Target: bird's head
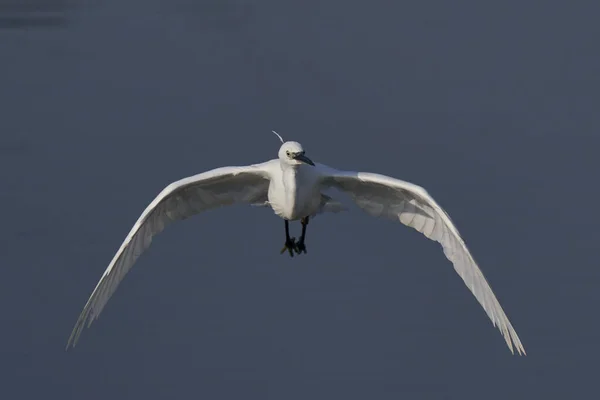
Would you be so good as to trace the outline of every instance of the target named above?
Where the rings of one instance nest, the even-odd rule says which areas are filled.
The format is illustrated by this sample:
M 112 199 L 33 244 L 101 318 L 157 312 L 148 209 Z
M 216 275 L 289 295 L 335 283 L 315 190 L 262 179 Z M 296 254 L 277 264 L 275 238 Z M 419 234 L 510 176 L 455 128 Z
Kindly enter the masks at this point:
M 313 166 L 315 165 L 309 158 L 305 156 L 305 152 L 301 144 L 297 142 L 292 141 L 284 142 L 280 149 L 278 155 L 279 159 L 283 162 L 289 165 L 298 165 L 307 164 Z

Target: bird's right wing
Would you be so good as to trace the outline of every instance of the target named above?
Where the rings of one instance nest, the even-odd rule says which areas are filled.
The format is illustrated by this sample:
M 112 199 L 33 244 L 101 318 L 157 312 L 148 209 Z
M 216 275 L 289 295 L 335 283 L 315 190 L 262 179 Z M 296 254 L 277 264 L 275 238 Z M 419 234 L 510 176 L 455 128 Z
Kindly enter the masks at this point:
M 269 167 L 272 161 L 265 163 L 239 167 L 227 167 L 219 168 L 179 180 L 167 186 L 147 207 L 134 225 L 105 271 L 76 322 L 67 345 L 75 345 L 86 323 L 88 327 L 99 315 L 119 284 L 138 258 L 149 246 L 154 236 L 161 232 L 169 224 L 175 221 L 184 219 L 207 210 L 236 203 L 249 203 L 264 202 L 267 197 L 269 182 Z

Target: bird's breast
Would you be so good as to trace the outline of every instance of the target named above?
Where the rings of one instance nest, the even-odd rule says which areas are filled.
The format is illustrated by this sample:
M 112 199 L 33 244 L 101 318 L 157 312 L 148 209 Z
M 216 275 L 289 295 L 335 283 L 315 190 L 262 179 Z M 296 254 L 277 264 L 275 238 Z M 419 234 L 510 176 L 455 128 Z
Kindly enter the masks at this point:
M 318 208 L 320 204 L 321 196 L 316 180 L 305 168 L 290 169 L 282 171 L 280 179 L 273 179 L 269 188 L 269 202 L 275 213 L 281 217 L 290 220 L 296 220 L 313 214 Z

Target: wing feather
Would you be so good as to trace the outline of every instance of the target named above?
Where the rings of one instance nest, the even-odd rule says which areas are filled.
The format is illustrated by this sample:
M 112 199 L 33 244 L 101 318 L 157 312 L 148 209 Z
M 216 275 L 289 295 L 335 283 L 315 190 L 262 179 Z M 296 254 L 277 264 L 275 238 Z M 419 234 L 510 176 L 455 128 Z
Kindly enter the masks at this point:
M 440 243 L 446 256 L 452 263 L 456 271 L 479 302 L 493 323 L 501 332 L 509 348 L 514 355 L 514 347 L 519 354 L 526 354 L 523 346 L 517 334 L 480 269 L 470 253 L 460 234 L 448 215 L 423 188 L 408 182 L 377 174 L 361 172 L 339 171 L 319 163 L 318 167 L 322 174 L 323 187 L 334 187 L 348 194 L 358 206 L 371 215 L 379 217 L 386 217 L 399 220 L 403 224 L 413 228 L 430 239 Z
M 269 170 L 270 162 L 241 167 L 227 167 L 219 168 L 173 182 L 160 192 L 156 198 L 149 204 L 136 222 L 106 269 L 77 320 L 67 344 L 67 349 L 70 345 L 75 346 L 84 327 L 89 326 L 99 316 L 109 299 L 115 291 L 124 277 L 144 251 L 149 247 L 154 237 L 161 232 L 172 222 L 185 219 L 207 210 L 237 203 L 253 203 L 266 201 L 269 182 Z

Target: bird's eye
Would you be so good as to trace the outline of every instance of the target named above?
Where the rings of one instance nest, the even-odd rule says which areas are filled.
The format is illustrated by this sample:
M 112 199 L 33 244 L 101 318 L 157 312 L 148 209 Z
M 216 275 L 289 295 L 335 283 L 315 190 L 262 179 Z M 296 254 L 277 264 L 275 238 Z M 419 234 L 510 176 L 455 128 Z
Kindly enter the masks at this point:
M 290 156 L 290 152 L 288 151 L 286 151 L 286 155 L 289 156 Z

